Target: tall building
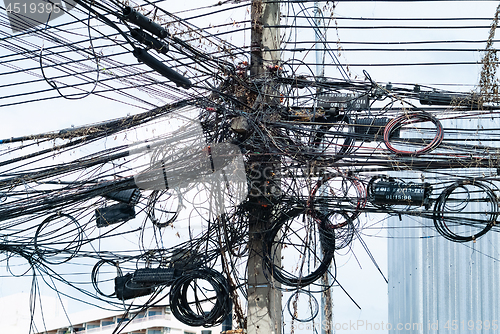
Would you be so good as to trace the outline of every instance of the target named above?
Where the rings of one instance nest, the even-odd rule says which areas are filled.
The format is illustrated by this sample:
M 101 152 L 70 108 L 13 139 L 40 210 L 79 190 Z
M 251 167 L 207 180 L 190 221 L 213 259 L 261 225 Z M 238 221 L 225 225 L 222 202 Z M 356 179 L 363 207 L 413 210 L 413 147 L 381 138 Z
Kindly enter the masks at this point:
M 466 242 L 454 242 L 446 239 L 435 229 L 432 217 L 433 205 L 429 208 L 412 209 L 422 210 L 422 217 L 405 215 L 391 217 L 388 221 L 388 298 L 389 302 L 388 321 L 392 328 L 407 333 L 500 333 L 500 240 L 496 225 L 484 235 L 474 240 Z M 460 229 L 460 233 L 474 233 L 475 222 L 495 217 L 494 211 L 499 209 L 494 199 L 495 206 L 486 209 L 486 197 L 478 187 L 475 192 L 461 188 L 457 195 L 464 197 L 462 201 L 456 199 L 440 208 L 446 210 L 459 219 L 445 221 L 449 230 Z M 496 176 L 498 172 L 495 167 L 490 170 L 465 168 L 464 169 L 446 170 L 436 174 L 426 173 L 425 177 L 436 185 L 433 196 L 434 200 L 448 187 L 441 181 L 450 179 L 451 174 L 458 180 L 477 180 L 491 185 L 493 197 L 498 198 L 499 194 L 495 181 L 487 180 L 488 176 Z M 458 138 L 460 143 L 491 145 L 498 146 L 495 142 L 480 141 L 471 137 L 475 128 L 489 128 L 493 130 L 498 127 L 498 120 L 455 120 L 444 123 L 444 128 L 456 130 L 445 134 L 445 138 Z M 407 172 L 397 175 L 413 181 L 424 174 Z
M 201 327 L 190 327 L 181 323 L 173 317 L 168 307 L 153 307 L 146 310 L 130 314 L 127 318 L 123 319 L 123 313 L 119 313 L 115 311 L 107 311 L 99 309 L 95 309 L 71 315 L 71 325 L 68 325 L 68 321 L 65 317 L 61 317 L 58 321 L 46 325 L 46 329 L 37 332 L 34 334 L 67 334 L 71 333 L 86 334 L 112 334 L 118 326 L 123 329 L 119 333 L 128 334 L 217 334 L 221 332 L 221 326 L 208 329 Z M 128 325 L 123 326 L 124 322 Z
M 492 333 L 494 329 L 500 330 L 500 270 L 499 237 L 497 232 L 489 232 L 475 243 L 465 244 L 448 241 L 436 233 L 432 234 L 425 230 L 408 228 L 403 220 L 391 219 L 390 226 L 395 226 L 395 229 L 391 229 L 388 248 L 389 303 L 389 322 L 394 329 L 399 324 L 406 326 L 405 333 L 464 333 Z

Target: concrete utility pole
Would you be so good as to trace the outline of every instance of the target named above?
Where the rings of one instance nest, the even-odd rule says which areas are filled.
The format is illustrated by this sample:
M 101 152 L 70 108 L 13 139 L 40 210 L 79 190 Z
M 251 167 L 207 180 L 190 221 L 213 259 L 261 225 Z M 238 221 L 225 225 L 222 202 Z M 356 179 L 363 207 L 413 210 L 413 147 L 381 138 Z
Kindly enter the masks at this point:
M 315 1 L 314 6 L 315 22 L 315 41 L 316 53 L 315 51 L 316 59 L 316 76 L 319 80 L 323 80 L 325 75 L 325 69 L 324 64 L 325 60 L 326 34 L 326 28 L 322 31 L 320 27 L 326 27 L 326 25 L 323 18 L 323 14 L 319 6 L 319 2 Z M 320 322 L 321 334 L 328 334 L 333 333 L 332 294 L 330 289 L 326 289 L 322 292 L 321 299 L 321 313 Z M 331 285 L 330 278 L 330 269 L 322 275 L 322 285 L 326 287 Z M 318 88 L 317 95 L 321 94 L 321 88 Z M 320 196 L 326 196 L 323 192 Z
M 276 199 L 280 192 L 279 181 L 279 158 L 263 152 L 253 154 L 248 163 L 250 179 L 252 183 L 250 188 L 249 231 L 248 290 L 247 334 L 280 334 L 282 326 L 281 313 L 281 292 L 267 280 L 263 273 L 262 258 L 263 251 L 262 240 L 262 233 L 270 226 L 272 215 L 275 211 Z M 251 11 L 252 24 L 251 29 L 251 57 L 250 72 L 252 82 L 261 94 L 252 93 L 250 100 L 257 115 L 269 115 L 269 109 L 277 103 L 270 96 L 274 72 L 271 68 L 280 63 L 280 42 L 279 29 L 275 27 L 280 21 L 280 2 L 269 0 L 252 0 Z M 280 261 L 278 252 L 275 261 Z

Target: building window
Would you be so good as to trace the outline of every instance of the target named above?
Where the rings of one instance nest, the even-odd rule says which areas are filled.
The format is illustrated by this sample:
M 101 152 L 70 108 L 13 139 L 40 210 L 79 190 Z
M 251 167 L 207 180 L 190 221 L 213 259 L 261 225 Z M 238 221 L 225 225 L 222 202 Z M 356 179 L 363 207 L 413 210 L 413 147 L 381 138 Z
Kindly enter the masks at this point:
M 162 331 L 163 330 L 154 330 L 148 329 L 147 332 L 147 334 L 163 334 Z
M 171 333 L 171 328 L 169 327 L 165 327 L 164 329 L 164 333 L 166 334 Z
M 150 311 L 152 310 L 148 311 L 148 315 L 149 317 L 159 315 L 163 314 L 162 313 L 161 311 Z
M 184 331 L 184 334 L 196 334 L 196 333 Z
M 102 325 L 103 327 L 105 326 L 112 325 L 116 322 L 113 321 L 105 320 L 102 321 Z
M 101 326 L 98 324 L 87 324 L 86 327 L 86 329 L 93 329 L 98 328 Z
M 212 331 L 210 330 L 203 330 L 202 329 L 201 334 L 212 334 Z

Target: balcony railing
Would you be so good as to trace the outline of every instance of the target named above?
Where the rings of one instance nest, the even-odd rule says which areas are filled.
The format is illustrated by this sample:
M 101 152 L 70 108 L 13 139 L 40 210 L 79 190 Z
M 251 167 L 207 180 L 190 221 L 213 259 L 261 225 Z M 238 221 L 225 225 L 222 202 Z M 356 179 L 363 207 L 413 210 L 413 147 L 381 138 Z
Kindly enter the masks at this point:
M 171 315 L 169 314 L 160 314 L 162 315 L 145 316 L 141 318 L 137 318 L 131 321 L 130 324 L 140 323 L 143 322 L 157 320 L 171 320 Z M 118 324 L 114 324 L 108 325 L 97 328 L 94 328 L 81 331 L 77 332 L 79 334 L 88 334 L 97 333 L 111 329 L 116 328 L 114 327 Z

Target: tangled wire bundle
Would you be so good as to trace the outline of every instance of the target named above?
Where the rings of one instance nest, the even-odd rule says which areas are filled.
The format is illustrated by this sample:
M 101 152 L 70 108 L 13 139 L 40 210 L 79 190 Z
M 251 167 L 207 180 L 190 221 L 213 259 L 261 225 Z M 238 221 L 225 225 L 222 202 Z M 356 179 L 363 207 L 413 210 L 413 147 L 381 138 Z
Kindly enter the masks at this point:
M 319 212 L 301 208 L 295 208 L 280 215 L 271 229 L 265 234 L 263 242 L 264 254 L 263 261 L 264 267 L 268 274 L 282 284 L 291 287 L 300 288 L 313 283 L 321 277 L 328 269 L 334 255 L 335 247 L 335 240 L 334 229 L 326 227 L 326 218 Z M 316 258 L 312 262 L 320 264 L 315 268 L 310 269 L 308 274 L 302 276 L 302 270 L 307 270 L 301 266 L 300 273 L 296 275 L 281 268 L 275 261 L 274 246 L 279 245 L 289 246 L 299 248 L 300 256 L 303 262 L 309 256 L 305 254 L 309 247 L 313 247 L 313 243 L 316 237 L 314 234 L 318 234 L 318 238 L 323 250 L 323 255 L 321 259 L 317 254 L 312 255 Z M 291 227 L 290 221 L 296 218 L 300 218 L 303 214 L 313 219 L 313 226 L 301 225 L 298 229 L 305 230 L 306 236 L 302 239 L 298 236 L 298 232 L 293 230 Z M 303 243 L 298 245 L 293 242 L 287 245 L 286 239 L 293 236 L 299 238 Z M 278 241 L 276 238 L 279 231 L 285 227 L 284 235 Z
M 463 180 L 456 182 L 444 189 L 435 203 L 433 215 L 434 224 L 439 233 L 449 240 L 457 242 L 466 242 L 475 240 L 489 231 L 495 222 L 498 216 L 498 203 L 496 195 L 491 188 L 487 184 L 476 181 Z M 479 218 L 472 218 L 473 214 Z
M 414 156 L 430 152 L 439 146 L 443 139 L 443 128 L 439 120 L 430 114 L 423 112 L 418 113 L 404 114 L 391 120 L 386 126 L 384 130 L 384 142 L 387 148 L 395 154 L 407 156 Z M 426 145 L 422 148 L 414 151 L 401 150 L 396 148 L 390 143 L 390 139 L 393 134 L 404 126 L 407 125 L 424 122 L 429 122 L 430 120 L 436 127 L 436 133 L 433 139 Z
M 229 287 L 227 282 L 223 275 L 213 269 L 207 268 L 186 272 L 181 277 L 176 280 L 171 289 L 170 296 L 171 310 L 175 317 L 180 321 L 190 326 L 198 326 L 211 327 L 219 325 L 231 311 L 232 306 Z M 202 280 L 208 282 L 212 290 L 199 286 L 198 280 Z M 210 311 L 204 311 L 202 304 L 207 302 L 214 304 Z M 189 293 L 192 288 L 194 301 L 189 301 Z M 193 311 L 191 304 L 193 304 L 198 312 Z M 210 296 L 206 295 L 210 292 Z

